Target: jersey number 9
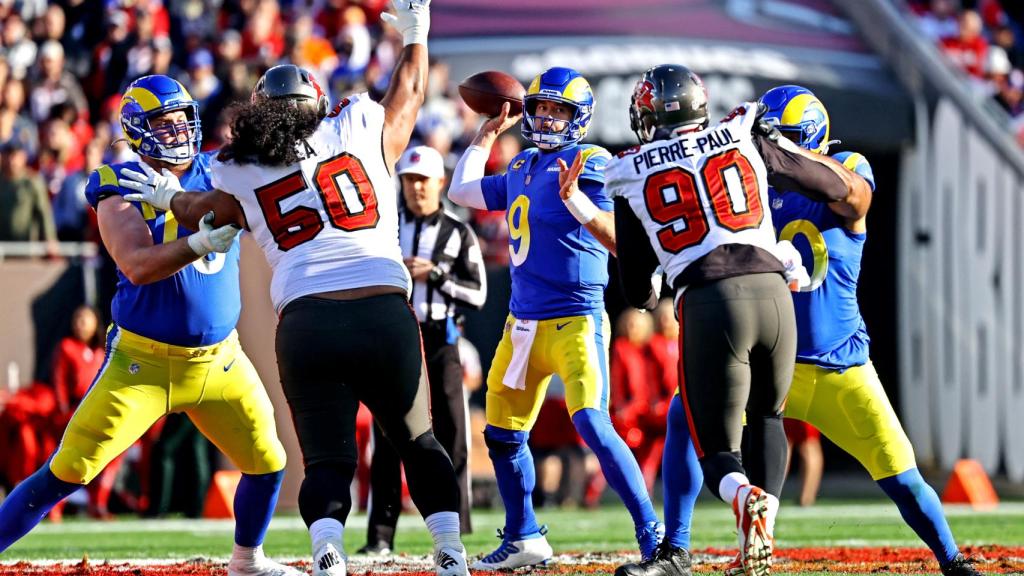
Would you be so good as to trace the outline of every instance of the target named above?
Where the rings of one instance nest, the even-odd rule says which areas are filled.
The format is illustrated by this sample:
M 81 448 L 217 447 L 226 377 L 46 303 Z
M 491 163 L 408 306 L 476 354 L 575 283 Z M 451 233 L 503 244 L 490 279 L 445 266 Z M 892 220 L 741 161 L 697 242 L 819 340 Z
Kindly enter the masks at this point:
M 530 230 L 528 216 L 530 202 L 527 196 L 519 195 L 508 209 L 507 216 L 509 231 L 509 250 L 511 262 L 514 266 L 520 266 L 525 262 L 530 248 Z
M 313 187 L 320 197 L 331 225 L 338 229 L 349 232 L 376 227 L 379 220 L 377 200 L 373 187 L 360 160 L 346 151 L 318 164 L 314 172 Z M 317 236 L 324 226 L 319 210 L 308 206 L 297 206 L 287 211 L 281 210 L 282 201 L 309 188 L 301 170 L 254 190 L 268 227 L 281 251 L 287 251 L 308 241 Z

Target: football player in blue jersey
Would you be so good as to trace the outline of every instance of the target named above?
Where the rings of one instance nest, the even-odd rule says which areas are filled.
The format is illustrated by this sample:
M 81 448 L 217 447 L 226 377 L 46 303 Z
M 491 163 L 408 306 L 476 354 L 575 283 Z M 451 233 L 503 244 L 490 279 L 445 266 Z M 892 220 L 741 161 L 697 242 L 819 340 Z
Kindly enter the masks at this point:
M 90 389 L 70 421 L 57 450 L 44 467 L 20 484 L 0 506 L 0 553 L 36 526 L 55 504 L 91 480 L 167 412 L 183 412 L 243 473 L 234 500 L 236 519 L 234 550 L 228 568 L 229 576 L 297 576 L 303 573 L 265 558 L 262 543 L 278 498 L 287 457 L 276 431 L 272 405 L 256 371 L 240 347 L 235 327 L 240 314 L 238 227 L 214 227 L 204 221 L 196 232 L 180 226 L 172 214 L 123 198 L 132 191 L 119 187 L 118 175 L 131 171 L 172 173 L 191 189 L 209 189 L 209 155 L 199 154 L 201 139 L 198 105 L 181 84 L 169 77 L 156 75 L 139 78 L 128 87 L 121 100 L 120 115 L 125 137 L 142 160 L 97 168 L 88 181 L 85 195 L 97 213 L 102 239 L 118 267 L 118 288 L 112 304 L 112 323 L 106 337 L 106 358 Z
M 978 573 L 957 549 L 936 493 L 923 479 L 916 465 L 913 449 L 885 393 L 869 357 L 869 339 L 857 300 L 857 286 L 866 231 L 866 218 L 871 202 L 871 193 L 852 195 L 845 200 L 826 204 L 773 188 L 769 193 L 772 216 L 780 240 L 790 240 L 800 251 L 812 283 L 793 295 L 798 329 L 797 362 L 784 416 L 809 423 L 860 462 L 899 509 L 906 522 L 933 551 L 945 575 L 973 575 Z M 788 84 L 771 89 L 760 100 L 767 108 L 764 118 L 801 147 L 822 154 L 828 154 L 830 125 L 826 108 L 808 89 Z M 831 157 L 863 177 L 874 191 L 874 177 L 869 163 L 860 153 L 838 152 Z
M 636 461 L 609 419 L 607 351 L 610 330 L 602 296 L 608 281 L 607 259 L 616 242 L 611 200 L 603 193 L 603 170 L 611 155 L 599 146 L 581 144 L 592 119 L 594 100 L 589 83 L 574 69 L 555 67 L 534 78 L 524 97 L 523 136 L 537 145 L 512 158 L 505 175 L 484 177 L 484 165 L 495 138 L 520 120 L 505 106 L 500 115 L 485 122 L 458 164 L 448 195 L 455 203 L 472 208 L 507 211 L 512 284 L 510 312 L 487 379 L 485 439 L 507 513 L 499 547 L 472 565 L 477 570 L 505 569 L 544 563 L 553 555 L 545 536 L 546 529 L 538 524 L 531 503 L 535 485 L 534 464 L 527 443 L 552 374 L 557 373 L 565 383 L 567 407 L 578 432 L 599 459 L 608 482 L 621 497 L 632 517 L 642 557 L 649 558 L 665 532 L 658 520 Z

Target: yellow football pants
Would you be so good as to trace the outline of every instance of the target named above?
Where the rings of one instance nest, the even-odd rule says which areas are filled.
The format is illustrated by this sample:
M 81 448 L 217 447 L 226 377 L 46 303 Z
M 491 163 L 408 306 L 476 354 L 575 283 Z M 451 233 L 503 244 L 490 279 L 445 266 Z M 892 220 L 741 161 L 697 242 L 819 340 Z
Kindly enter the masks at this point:
M 913 449 L 887 397 L 871 361 L 864 365 L 850 368 L 842 372 L 808 364 L 796 363 L 792 384 L 785 406 L 784 416 L 812 424 L 830 440 L 857 459 L 869 472 L 875 481 L 898 474 L 916 466 Z
M 552 375 L 557 374 L 564 383 L 566 403 L 570 416 L 585 407 L 608 411 L 608 382 L 607 347 L 610 339 L 607 315 L 603 312 L 590 315 L 564 317 L 537 321 L 536 332 L 530 351 L 524 390 L 514 389 L 502 384 L 514 354 L 510 330 L 516 319 L 510 314 L 507 318 L 502 339 L 498 345 L 487 378 L 486 411 L 487 423 L 493 426 L 516 431 L 530 430 L 536 421 Z
M 235 332 L 219 344 L 196 348 L 167 345 L 112 325 L 108 332 L 107 356 L 98 376 L 72 417 L 50 465 L 53 475 L 66 482 L 86 485 L 115 457 L 128 448 L 160 418 L 171 412 L 185 412 L 201 432 L 217 446 L 244 474 L 264 474 L 282 470 L 286 462 L 285 451 L 277 436 L 272 405 L 254 367 L 241 349 Z

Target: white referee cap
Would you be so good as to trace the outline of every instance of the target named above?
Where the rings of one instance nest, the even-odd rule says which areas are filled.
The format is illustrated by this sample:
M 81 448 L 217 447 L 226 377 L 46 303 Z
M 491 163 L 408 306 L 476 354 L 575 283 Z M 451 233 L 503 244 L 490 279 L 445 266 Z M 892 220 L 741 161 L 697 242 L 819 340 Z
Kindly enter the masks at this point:
M 410 173 L 432 178 L 445 178 L 445 172 L 444 160 L 438 151 L 428 146 L 422 145 L 407 149 L 403 154 L 398 164 L 398 175 Z

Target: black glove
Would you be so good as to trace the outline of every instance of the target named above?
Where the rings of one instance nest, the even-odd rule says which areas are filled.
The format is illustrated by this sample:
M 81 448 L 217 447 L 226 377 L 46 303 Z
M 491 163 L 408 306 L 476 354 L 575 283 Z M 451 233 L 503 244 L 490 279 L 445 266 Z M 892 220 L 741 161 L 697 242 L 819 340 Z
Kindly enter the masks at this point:
M 753 129 L 753 133 L 760 135 L 775 143 L 782 136 L 777 127 L 764 118 L 769 109 L 767 105 L 762 102 L 758 102 Z

